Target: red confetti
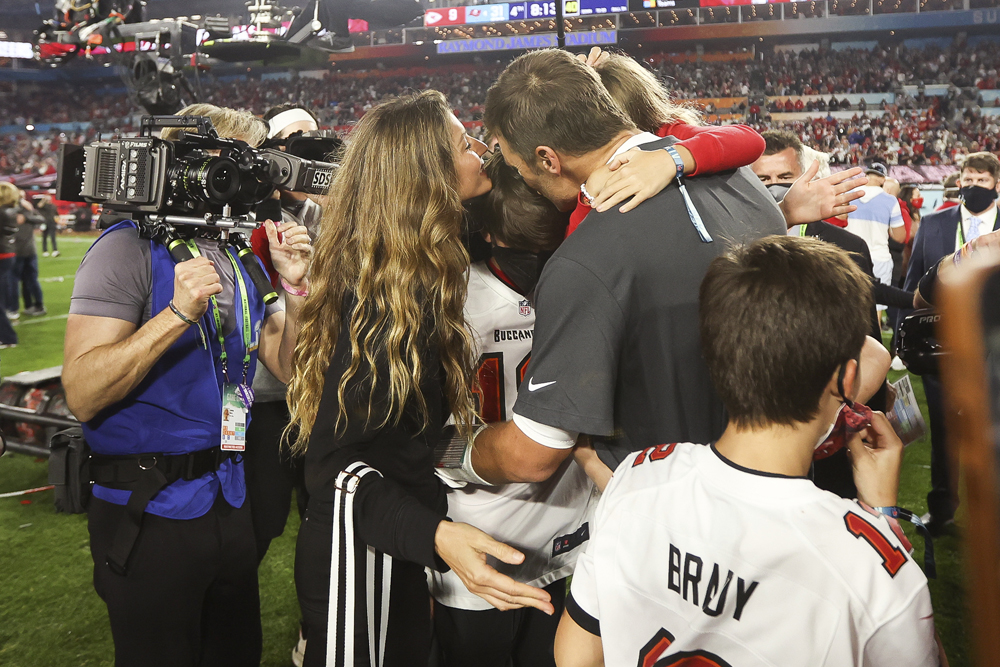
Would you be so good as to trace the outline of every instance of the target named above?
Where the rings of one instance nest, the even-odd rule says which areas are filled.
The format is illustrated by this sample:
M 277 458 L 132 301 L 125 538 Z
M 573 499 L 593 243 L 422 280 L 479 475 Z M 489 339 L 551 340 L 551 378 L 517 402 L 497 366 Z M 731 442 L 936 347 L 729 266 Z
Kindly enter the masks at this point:
M 32 501 L 30 500 L 21 500 L 20 503 L 21 504 L 23 505 L 32 504 Z

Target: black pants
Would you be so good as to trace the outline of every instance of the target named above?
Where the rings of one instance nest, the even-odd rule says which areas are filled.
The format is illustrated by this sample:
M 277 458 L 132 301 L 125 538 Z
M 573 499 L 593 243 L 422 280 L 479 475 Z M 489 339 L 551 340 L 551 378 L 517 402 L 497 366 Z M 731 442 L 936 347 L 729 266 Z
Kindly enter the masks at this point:
M 544 588 L 551 596 L 555 612 L 551 617 L 535 609 L 527 608 L 505 611 L 495 609 L 476 611 L 458 609 L 435 603 L 434 623 L 436 637 L 442 653 L 441 667 L 554 667 L 553 645 L 556 631 L 565 601 L 566 579 L 561 579 Z
M 46 223 L 46 224 L 42 234 L 42 238 L 43 252 L 48 252 L 48 244 L 51 239 L 52 250 L 57 252 L 57 235 L 58 231 L 56 222 Z
M 301 458 L 292 458 L 289 452 L 281 447 L 282 434 L 290 419 L 286 401 L 255 402 L 251 409 L 251 421 L 246 434 L 247 444 L 244 456 L 247 493 L 250 500 L 252 520 L 257 546 L 258 563 L 263 559 L 272 540 L 283 533 L 290 510 L 292 491 L 296 490 L 300 518 L 304 514 L 307 496 L 304 483 Z
M 125 576 L 113 573 L 105 562 L 118 526 L 124 516 L 126 507 L 91 498 L 88 512 L 95 589 L 107 605 L 114 643 L 116 667 L 172 667 L 257 666 L 261 660 L 262 637 L 256 561 L 249 507 L 232 508 L 220 494 L 209 513 L 196 519 L 177 520 L 146 514 Z
M 927 496 L 928 510 L 936 521 L 946 521 L 953 518 L 958 502 L 958 498 L 954 480 L 951 472 L 946 440 L 942 388 L 940 380 L 937 376 L 926 375 L 922 377 L 928 408 L 928 415 L 931 439 L 931 490 Z
M 295 578 L 305 635 L 308 640 L 303 667 L 321 667 L 326 665 L 326 658 L 331 574 L 337 571 L 331 565 L 333 532 L 331 512 L 317 511 L 312 503 L 299 530 L 295 559 Z M 430 608 L 431 602 L 423 566 L 405 561 L 392 559 L 388 622 L 383 667 L 422 667 L 427 665 L 430 657 L 432 631 Z M 369 667 L 365 570 L 359 567 L 355 583 L 355 667 Z M 368 547 L 356 540 L 356 558 L 358 563 L 365 563 Z

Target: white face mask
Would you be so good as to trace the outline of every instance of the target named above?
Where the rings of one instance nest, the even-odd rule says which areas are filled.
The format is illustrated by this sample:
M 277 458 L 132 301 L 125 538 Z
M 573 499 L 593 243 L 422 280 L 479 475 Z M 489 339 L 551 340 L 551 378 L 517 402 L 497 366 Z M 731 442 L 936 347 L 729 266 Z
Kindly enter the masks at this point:
M 831 423 L 829 427 L 824 434 L 820 437 L 815 446 L 814 449 L 818 449 L 831 435 L 836 425 L 836 418 L 833 423 Z M 841 410 L 843 410 L 845 406 L 843 403 L 840 409 L 837 414 L 839 416 Z

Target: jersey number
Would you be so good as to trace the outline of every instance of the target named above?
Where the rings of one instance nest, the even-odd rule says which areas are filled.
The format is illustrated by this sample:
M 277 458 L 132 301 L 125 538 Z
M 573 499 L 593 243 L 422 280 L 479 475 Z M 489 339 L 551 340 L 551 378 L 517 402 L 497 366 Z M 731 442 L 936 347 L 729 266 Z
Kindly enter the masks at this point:
M 699 650 L 677 652 L 667 656 L 662 655 L 674 641 L 674 636 L 662 627 L 640 651 L 637 667 L 732 667 L 729 663 L 710 652 Z
M 893 546 L 880 531 L 860 516 L 852 512 L 848 512 L 844 518 L 848 531 L 857 538 L 864 538 L 868 543 L 881 557 L 883 567 L 891 577 L 895 576 L 900 569 L 906 562 L 906 556 L 900 548 Z
M 506 405 L 503 352 L 483 354 L 480 358 L 477 370 L 477 378 L 472 389 L 477 401 L 477 406 L 479 414 L 486 423 L 507 421 Z M 525 376 L 530 356 L 530 352 L 516 365 L 516 386 L 519 388 Z

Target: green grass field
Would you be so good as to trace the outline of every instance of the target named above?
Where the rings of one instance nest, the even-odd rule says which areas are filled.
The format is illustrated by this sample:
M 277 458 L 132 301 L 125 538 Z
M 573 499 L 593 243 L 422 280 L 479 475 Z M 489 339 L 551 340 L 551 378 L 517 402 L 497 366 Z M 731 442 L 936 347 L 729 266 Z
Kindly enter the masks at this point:
M 85 516 L 57 514 L 52 509 L 51 491 L 20 498 L 0 498 L 0 665 L 7 667 L 45 667 L 113 665 L 113 649 L 105 608 L 91 586 L 92 569 Z M 61 237 L 59 258 L 39 258 L 48 316 L 22 319 L 16 328 L 21 341 L 17 348 L 0 352 L 0 371 L 5 375 L 62 364 L 62 343 L 74 272 L 92 238 Z M 264 635 L 264 666 L 290 666 L 290 652 L 297 635 L 298 613 L 293 580 L 293 549 L 299 521 L 294 511 L 283 536 L 274 541 L 259 571 Z M 946 536 L 935 541 L 939 578 L 930 582 L 938 629 L 953 667 L 971 666 L 965 619 L 964 575 L 958 537 Z M 907 448 L 901 483 L 900 504 L 920 514 L 926 511 L 925 495 L 930 483 L 930 447 L 927 437 Z M 0 460 L 0 493 L 46 485 L 46 461 L 9 453 Z M 907 524 L 906 531 L 916 548 L 919 563 L 924 543 Z M 914 386 L 923 406 L 923 388 L 917 377 Z

